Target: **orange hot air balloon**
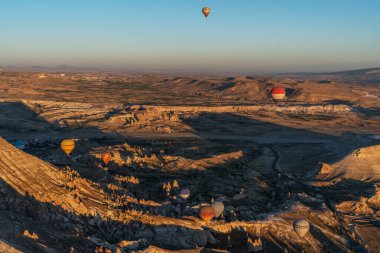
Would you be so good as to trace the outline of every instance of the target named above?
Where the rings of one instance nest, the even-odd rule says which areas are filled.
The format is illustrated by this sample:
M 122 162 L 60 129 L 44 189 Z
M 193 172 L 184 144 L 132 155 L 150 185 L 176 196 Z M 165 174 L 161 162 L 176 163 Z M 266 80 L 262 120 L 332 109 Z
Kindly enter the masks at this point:
M 207 222 L 211 221 L 212 217 L 213 219 L 215 215 L 214 213 L 214 209 L 210 206 L 209 205 L 205 206 L 202 206 L 199 210 L 198 215 L 199 213 L 200 218 Z
M 107 166 L 111 158 L 111 154 L 107 152 L 105 154 L 104 152 L 101 156 L 101 158 L 105 165 Z
M 208 7 L 204 7 L 202 10 L 203 13 L 206 18 L 208 17 L 211 12 L 211 8 Z
M 275 100 L 283 100 L 285 98 L 286 94 L 286 90 L 284 88 L 280 87 L 276 87 L 272 89 L 270 93 L 271 93 L 272 98 Z
M 66 139 L 61 142 L 61 149 L 65 152 L 67 156 L 69 156 L 71 152 L 72 152 L 75 147 L 75 143 L 74 140 L 70 139 Z

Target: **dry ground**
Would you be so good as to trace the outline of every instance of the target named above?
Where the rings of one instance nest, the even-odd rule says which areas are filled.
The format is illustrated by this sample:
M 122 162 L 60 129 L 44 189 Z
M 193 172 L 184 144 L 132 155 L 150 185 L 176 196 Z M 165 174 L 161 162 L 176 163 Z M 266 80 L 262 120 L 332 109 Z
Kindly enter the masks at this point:
M 266 252 L 283 252 L 285 248 L 290 252 L 367 252 L 377 252 L 379 245 L 376 235 L 379 231 L 380 192 L 377 188 L 380 172 L 376 162 L 379 158 L 378 147 L 380 143 L 380 90 L 377 82 L 360 77 L 332 76 L 329 82 L 321 82 L 326 76 L 264 77 L 177 77 L 153 75 L 130 76 L 106 73 L 68 73 L 63 77 L 52 73 L 41 79 L 34 73 L 0 72 L 0 136 L 6 140 L 1 140 L 0 164 L 1 180 L 1 223 L 0 238 L 4 246 L 27 252 L 89 252 L 110 250 L 123 252 L 167 250 L 193 250 L 187 252 L 247 252 L 251 241 L 260 238 Z M 225 205 L 224 217 L 207 224 L 198 218 L 197 211 L 200 205 L 222 197 Z M 287 88 L 288 100 L 275 104 L 268 95 L 270 88 L 280 84 Z M 292 222 L 300 218 L 307 219 L 311 224 L 310 232 L 302 239 L 292 230 Z M 179 188 L 166 192 L 161 188 L 165 182 L 172 184 L 176 180 L 181 188 L 190 188 L 191 196 L 186 203 L 177 197 Z M 76 138 L 76 147 L 69 159 L 59 150 L 59 142 L 65 138 Z M 107 150 L 113 155 L 107 171 L 99 156 Z M 26 141 L 25 154 L 9 145 L 16 140 Z M 355 166 L 364 162 L 372 168 L 366 172 L 356 173 Z

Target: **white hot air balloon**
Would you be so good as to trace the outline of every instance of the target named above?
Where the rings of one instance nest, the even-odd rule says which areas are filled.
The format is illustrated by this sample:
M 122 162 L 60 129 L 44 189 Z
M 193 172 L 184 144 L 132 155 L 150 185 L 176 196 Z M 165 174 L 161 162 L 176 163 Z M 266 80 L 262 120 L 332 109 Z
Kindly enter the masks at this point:
M 305 236 L 308 233 L 310 226 L 309 222 L 303 219 L 302 219 L 294 222 L 293 227 L 296 233 L 301 237 Z
M 216 201 L 217 202 L 213 202 L 211 205 L 211 206 L 214 210 L 214 213 L 216 218 L 220 216 L 223 213 L 224 209 L 224 204 L 222 202 Z

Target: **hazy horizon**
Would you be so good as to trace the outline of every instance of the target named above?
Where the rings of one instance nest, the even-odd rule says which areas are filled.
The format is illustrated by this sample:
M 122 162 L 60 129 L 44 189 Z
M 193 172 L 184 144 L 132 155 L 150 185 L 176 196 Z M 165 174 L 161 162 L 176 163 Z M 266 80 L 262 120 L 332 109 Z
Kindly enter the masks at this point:
M 105 70 L 177 72 L 219 72 L 242 73 L 279 72 L 325 72 L 376 67 L 380 66 L 380 20 L 378 13 L 380 2 L 365 0 L 360 1 L 352 0 L 343 1 L 335 0 L 316 1 L 286 0 L 280 2 L 273 0 L 261 1 L 243 0 L 236 2 L 224 0 L 195 1 L 177 0 L 117 0 L 111 1 L 93 0 L 52 2 L 47 0 L 34 1 L 20 0 L 0 2 L 0 31 L 3 36 L 0 42 L 0 66 L 15 66 L 19 67 L 34 66 L 53 67 L 64 64 L 80 68 L 93 68 Z M 207 21 L 202 15 L 201 8 L 209 5 L 213 10 Z

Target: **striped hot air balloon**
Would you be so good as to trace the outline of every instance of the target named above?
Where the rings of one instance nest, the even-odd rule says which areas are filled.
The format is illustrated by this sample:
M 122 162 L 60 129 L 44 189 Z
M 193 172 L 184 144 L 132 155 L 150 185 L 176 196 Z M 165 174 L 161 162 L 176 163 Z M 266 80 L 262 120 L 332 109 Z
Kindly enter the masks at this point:
M 284 88 L 280 87 L 276 87 L 272 89 L 270 93 L 271 93 L 272 98 L 275 100 L 283 100 L 285 98 L 286 94 L 286 90 Z
M 66 139 L 61 142 L 61 149 L 65 152 L 67 156 L 69 156 L 71 152 L 72 152 L 75 147 L 75 143 L 74 140 L 70 139 Z
M 102 160 L 106 166 L 107 166 L 111 158 L 111 154 L 108 152 L 106 152 L 102 154 L 101 157 Z
M 182 188 L 179 194 L 179 196 L 183 199 L 188 199 L 190 195 L 190 190 L 187 188 L 183 189 Z
M 213 202 L 211 205 L 212 209 L 213 207 L 215 217 L 217 218 L 223 213 L 224 209 L 224 204 L 222 202 L 216 201 L 217 202 Z
M 204 7 L 202 10 L 203 13 L 206 18 L 208 17 L 211 12 L 211 8 L 209 7 Z
M 212 217 L 213 219 L 215 215 L 214 213 L 214 209 L 209 205 L 205 206 L 203 206 L 200 208 L 198 213 L 201 219 L 207 222 L 211 221 L 212 219 Z
M 294 222 L 293 227 L 296 233 L 301 237 L 305 236 L 308 232 L 310 227 L 309 222 L 303 219 L 302 219 Z

